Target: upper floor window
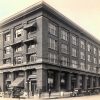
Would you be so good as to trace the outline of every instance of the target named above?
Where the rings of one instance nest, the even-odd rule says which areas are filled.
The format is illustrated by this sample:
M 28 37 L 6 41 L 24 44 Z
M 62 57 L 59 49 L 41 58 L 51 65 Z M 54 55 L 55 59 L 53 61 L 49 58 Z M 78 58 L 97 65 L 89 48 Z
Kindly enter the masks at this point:
M 85 59 L 85 53 L 81 51 L 80 54 L 80 59 L 86 60 Z
M 61 64 L 64 66 L 68 66 L 68 57 L 66 57 L 62 56 L 61 60 Z
M 78 68 L 78 62 L 76 60 L 72 60 L 72 68 Z
M 100 56 L 100 48 L 98 51 L 98 55 Z
M 80 43 L 80 47 L 83 49 L 85 49 L 85 41 L 81 40 Z
M 87 57 L 89 62 L 91 62 L 91 55 L 88 55 Z
M 77 45 L 77 37 L 76 36 L 72 36 L 72 44 Z
M 8 33 L 7 33 L 4 35 L 5 39 L 5 41 L 11 41 L 11 35 L 9 31 Z
M 97 68 L 95 67 L 93 67 L 93 72 L 96 73 L 97 72 Z
M 72 56 L 77 57 L 77 50 L 74 48 L 72 48 Z
M 15 57 L 15 64 L 19 64 L 23 63 L 23 56 L 19 56 Z
M 21 28 L 16 30 L 15 31 L 15 38 L 21 37 L 23 34 L 23 29 Z
M 68 53 L 68 49 L 67 45 L 63 44 L 61 44 L 61 52 L 67 54 Z
M 97 51 L 97 50 L 94 46 L 93 51 L 94 55 L 96 55 Z
M 12 47 L 8 46 L 4 48 L 5 52 L 5 54 L 10 54 L 11 52 L 11 48 Z
M 54 49 L 52 50 L 57 50 L 57 40 L 50 38 L 49 37 L 48 44 L 49 48 Z
M 48 30 L 50 34 L 55 35 L 56 35 L 56 26 L 53 24 L 49 23 L 48 26 Z
M 48 54 L 49 62 L 52 63 L 57 64 L 58 59 L 56 54 L 54 53 L 50 53 Z
M 68 39 L 68 32 L 62 29 L 61 32 L 61 39 L 65 40 L 66 42 Z
M 88 64 L 86 69 L 88 70 L 86 71 L 91 71 L 91 66 L 92 65 Z
M 90 53 L 92 50 L 92 48 L 90 44 L 87 45 L 87 49 Z
M 30 54 L 28 58 L 28 62 L 36 62 L 37 59 L 37 55 L 35 54 Z
M 8 59 L 4 59 L 4 64 L 10 64 L 11 62 L 11 58 L 6 58 Z
M 84 62 L 80 62 L 80 68 L 81 70 L 85 70 L 85 63 Z
M 93 58 L 94 65 L 95 64 L 97 64 L 97 58 Z
M 31 42 L 28 46 L 28 49 L 31 49 L 36 48 L 36 44 L 32 43 Z
M 22 51 L 22 46 L 19 45 L 15 47 L 15 52 L 19 52 Z
M 99 57 L 98 62 L 100 65 L 100 59 Z

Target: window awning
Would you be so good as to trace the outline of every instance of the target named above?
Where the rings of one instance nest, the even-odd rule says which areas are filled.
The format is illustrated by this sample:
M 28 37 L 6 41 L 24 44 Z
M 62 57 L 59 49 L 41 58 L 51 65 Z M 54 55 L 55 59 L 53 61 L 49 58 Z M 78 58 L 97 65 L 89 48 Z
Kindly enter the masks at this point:
M 22 87 L 23 86 L 24 78 L 23 77 L 19 77 L 15 79 L 10 85 L 10 87 L 15 87 L 19 86 Z
M 35 22 L 28 24 L 24 26 L 24 29 L 27 29 L 31 27 L 36 27 L 36 22 Z
M 32 79 L 36 79 L 36 74 L 32 75 L 28 75 L 30 76 L 27 78 Z

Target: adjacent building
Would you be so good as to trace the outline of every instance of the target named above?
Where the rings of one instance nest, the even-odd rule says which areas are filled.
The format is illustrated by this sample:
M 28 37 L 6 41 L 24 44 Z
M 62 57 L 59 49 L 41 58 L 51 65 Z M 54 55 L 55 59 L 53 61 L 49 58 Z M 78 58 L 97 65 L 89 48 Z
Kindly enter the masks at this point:
M 0 82 L 0 87 L 3 92 L 8 91 L 8 88 L 12 86 L 20 86 L 24 89 L 28 90 L 32 93 L 34 93 L 36 89 L 42 89 L 42 91 L 48 91 L 49 88 L 55 91 L 65 90 L 66 91 L 70 91 L 74 88 L 80 88 L 84 89 L 96 87 L 100 87 L 100 41 L 96 39 L 87 32 L 71 21 L 63 15 L 50 6 L 44 2 L 41 2 L 31 6 L 24 10 L 10 17 L 2 22 L 1 21 L 0 28 Z

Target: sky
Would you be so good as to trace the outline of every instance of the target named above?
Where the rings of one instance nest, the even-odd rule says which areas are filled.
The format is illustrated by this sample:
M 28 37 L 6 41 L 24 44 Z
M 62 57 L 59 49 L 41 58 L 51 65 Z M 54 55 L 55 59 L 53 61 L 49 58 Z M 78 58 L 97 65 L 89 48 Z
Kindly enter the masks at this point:
M 42 0 L 44 1 L 53 7 L 68 18 L 87 31 L 92 35 L 98 39 L 100 40 L 100 32 L 99 34 L 100 28 L 100 0 Z M 40 1 L 43 1 L 41 0 L 0 0 L 0 20 L 1 22 L 4 18 L 5 19 L 10 16 L 18 12 L 31 5 Z

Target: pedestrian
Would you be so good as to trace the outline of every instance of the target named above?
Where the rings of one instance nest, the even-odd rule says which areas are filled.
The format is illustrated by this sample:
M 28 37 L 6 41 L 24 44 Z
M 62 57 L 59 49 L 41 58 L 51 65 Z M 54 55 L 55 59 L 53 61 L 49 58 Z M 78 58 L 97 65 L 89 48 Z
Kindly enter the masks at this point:
M 39 89 L 39 98 L 41 98 L 42 91 L 43 90 Z
M 51 96 L 51 89 L 49 89 L 49 99 Z

